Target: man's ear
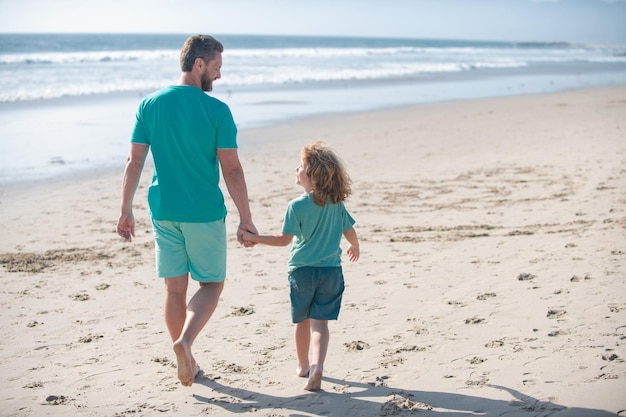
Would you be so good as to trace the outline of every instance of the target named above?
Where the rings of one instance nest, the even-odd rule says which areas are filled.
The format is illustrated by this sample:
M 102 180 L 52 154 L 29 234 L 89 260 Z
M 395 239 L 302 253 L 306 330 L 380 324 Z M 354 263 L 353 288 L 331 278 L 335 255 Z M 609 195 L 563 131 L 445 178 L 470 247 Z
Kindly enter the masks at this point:
M 194 62 L 194 67 L 196 67 L 201 70 L 206 63 L 201 57 L 198 57 Z

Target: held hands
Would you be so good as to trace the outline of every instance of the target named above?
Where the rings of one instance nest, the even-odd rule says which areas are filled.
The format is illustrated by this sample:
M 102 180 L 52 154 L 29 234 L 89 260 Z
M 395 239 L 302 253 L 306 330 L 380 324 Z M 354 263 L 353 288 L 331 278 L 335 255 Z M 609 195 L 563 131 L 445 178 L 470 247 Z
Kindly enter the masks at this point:
M 237 233 L 237 241 L 245 247 L 252 247 L 257 244 L 251 240 L 249 236 L 257 235 L 258 232 L 255 226 L 251 222 L 247 224 L 241 223 L 238 228 Z
M 242 235 L 243 243 L 244 247 L 251 247 L 255 246 L 257 242 L 254 241 L 254 236 L 257 236 L 257 232 L 252 233 L 249 231 L 243 231 Z

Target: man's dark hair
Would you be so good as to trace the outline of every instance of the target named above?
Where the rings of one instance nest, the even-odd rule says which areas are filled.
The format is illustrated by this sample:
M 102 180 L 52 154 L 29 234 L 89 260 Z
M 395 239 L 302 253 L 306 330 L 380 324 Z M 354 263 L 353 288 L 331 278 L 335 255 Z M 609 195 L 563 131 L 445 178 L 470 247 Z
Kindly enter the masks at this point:
M 222 53 L 224 48 L 222 44 L 214 38 L 208 35 L 194 35 L 187 39 L 181 50 L 180 59 L 180 64 L 182 72 L 189 72 L 192 70 L 194 63 L 197 58 L 201 58 L 205 61 L 208 62 L 213 59 L 218 52 Z

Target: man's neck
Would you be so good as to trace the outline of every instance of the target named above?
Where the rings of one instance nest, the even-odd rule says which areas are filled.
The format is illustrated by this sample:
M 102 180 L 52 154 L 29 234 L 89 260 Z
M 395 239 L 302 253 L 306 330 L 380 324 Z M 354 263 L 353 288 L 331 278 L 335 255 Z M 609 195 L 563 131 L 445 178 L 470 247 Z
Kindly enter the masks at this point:
M 201 85 L 199 80 L 195 77 L 193 73 L 189 72 L 183 72 L 180 76 L 178 82 L 179 85 L 184 85 L 193 86 L 201 89 Z

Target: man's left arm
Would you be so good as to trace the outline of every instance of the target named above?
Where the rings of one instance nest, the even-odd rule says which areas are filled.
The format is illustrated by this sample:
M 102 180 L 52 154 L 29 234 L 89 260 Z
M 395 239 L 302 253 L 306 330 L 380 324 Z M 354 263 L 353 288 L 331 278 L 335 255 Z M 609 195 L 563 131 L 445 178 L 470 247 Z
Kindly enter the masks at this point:
M 223 177 L 228 191 L 239 213 L 240 221 L 237 237 L 239 243 L 244 244 L 243 234 L 244 230 L 257 235 L 258 232 L 252 221 L 252 217 L 248 197 L 247 187 L 243 168 L 239 159 L 237 149 L 218 149 L 217 154 L 221 167 Z

